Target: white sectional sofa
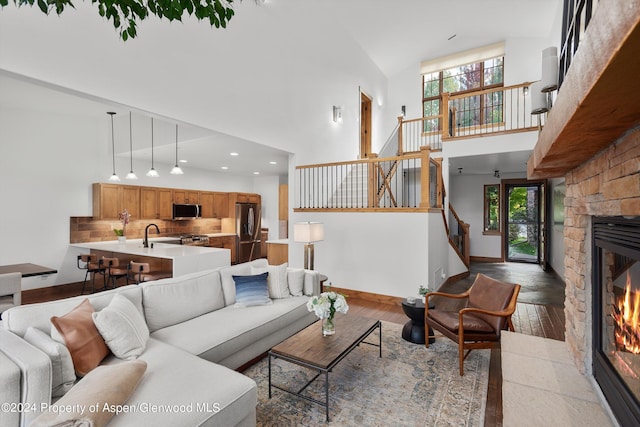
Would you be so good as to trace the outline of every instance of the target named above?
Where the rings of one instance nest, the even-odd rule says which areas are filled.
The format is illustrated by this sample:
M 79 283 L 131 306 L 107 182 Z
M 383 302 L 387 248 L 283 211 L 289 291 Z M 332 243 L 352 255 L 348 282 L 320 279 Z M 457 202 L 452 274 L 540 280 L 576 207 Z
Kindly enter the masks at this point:
M 125 405 L 142 410 L 117 414 L 109 422 L 109 426 L 153 425 L 158 426 L 253 426 L 256 422 L 257 391 L 255 382 L 234 370 L 259 356 L 281 341 L 314 322 L 316 317 L 305 308 L 308 297 L 321 291 L 317 272 L 268 265 L 266 259 L 137 285 L 127 286 L 87 296 L 96 313 L 108 306 L 116 294 L 124 295 L 143 316 L 149 331 L 149 337 L 139 358 L 147 363 L 146 371 Z M 0 425 L 5 426 L 28 426 L 52 400 L 53 365 L 50 357 L 23 339 L 30 326 L 50 335 L 52 316 L 63 316 L 81 303 L 87 295 L 49 302 L 20 306 L 3 313 L 3 327 L 0 331 L 0 379 L 3 384 L 2 403 L 19 400 L 20 413 L 0 413 Z M 280 295 L 269 305 L 237 307 L 235 303 L 235 290 L 232 275 L 246 276 L 268 270 L 270 280 L 286 280 L 293 296 Z M 110 366 L 124 362 L 110 354 L 100 364 Z M 170 407 L 182 409 L 175 412 L 154 411 L 148 408 Z

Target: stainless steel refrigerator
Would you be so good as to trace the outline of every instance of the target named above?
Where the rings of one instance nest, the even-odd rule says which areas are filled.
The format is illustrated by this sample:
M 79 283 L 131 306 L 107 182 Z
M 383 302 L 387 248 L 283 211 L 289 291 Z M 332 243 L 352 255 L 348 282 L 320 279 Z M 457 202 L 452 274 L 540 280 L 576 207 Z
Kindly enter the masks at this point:
M 260 205 L 255 203 L 236 203 L 236 232 L 238 237 L 237 242 L 237 261 L 240 263 L 250 261 L 261 257 L 260 233 L 261 229 L 261 218 Z

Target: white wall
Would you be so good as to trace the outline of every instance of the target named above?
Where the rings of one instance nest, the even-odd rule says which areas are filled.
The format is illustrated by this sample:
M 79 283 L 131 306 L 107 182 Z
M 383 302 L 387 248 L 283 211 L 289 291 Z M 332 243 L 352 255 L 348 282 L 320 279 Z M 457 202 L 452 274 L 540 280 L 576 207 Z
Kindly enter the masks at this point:
M 263 228 L 268 228 L 269 239 L 278 239 L 279 189 L 279 176 L 265 177 L 267 176 L 254 178 L 253 192 L 257 193 L 261 195 L 261 217 L 262 221 L 261 226 Z M 266 254 L 261 255 L 266 256 Z
M 329 281 L 333 286 L 398 297 L 416 296 L 420 284 L 430 283 L 428 267 L 429 254 L 427 241 L 428 237 L 428 226 L 427 213 L 336 213 L 318 212 L 316 213 L 298 213 L 290 224 L 289 265 L 297 267 L 303 267 L 303 244 L 293 242 L 293 226 L 294 222 L 313 221 L 323 222 L 325 229 L 325 240 L 315 244 L 315 270 L 327 275 Z

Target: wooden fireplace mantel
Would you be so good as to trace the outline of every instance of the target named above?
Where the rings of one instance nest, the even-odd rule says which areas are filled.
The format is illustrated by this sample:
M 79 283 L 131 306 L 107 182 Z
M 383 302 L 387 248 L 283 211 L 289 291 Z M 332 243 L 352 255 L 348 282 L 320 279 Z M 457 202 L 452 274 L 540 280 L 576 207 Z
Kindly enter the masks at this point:
M 603 4 L 597 8 L 567 74 L 528 163 L 528 178 L 533 179 L 560 177 L 589 159 L 614 142 L 628 130 L 640 125 L 640 79 L 637 74 L 640 69 L 640 2 L 631 2 L 623 0 L 615 0 Z

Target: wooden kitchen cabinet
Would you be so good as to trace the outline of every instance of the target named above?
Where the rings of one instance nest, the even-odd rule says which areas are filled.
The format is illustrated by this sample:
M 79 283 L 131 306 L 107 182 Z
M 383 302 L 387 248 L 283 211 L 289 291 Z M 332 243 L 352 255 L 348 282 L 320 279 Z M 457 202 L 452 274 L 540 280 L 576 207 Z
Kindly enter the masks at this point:
M 140 219 L 140 187 L 115 184 L 94 183 L 92 187 L 93 193 L 93 218 L 104 220 L 119 220 L 119 215 L 124 209 L 128 210 L 133 220 Z
M 224 218 L 229 217 L 229 197 L 227 193 L 211 192 L 199 192 L 199 202 L 202 206 L 202 218 Z
M 216 218 L 216 214 L 214 206 L 214 194 L 216 193 L 210 192 L 199 192 L 199 202 L 202 206 L 201 213 L 201 218 Z
M 172 219 L 172 190 L 168 189 L 153 187 L 141 187 L 140 192 L 140 203 L 141 219 Z
M 199 204 L 199 192 L 191 190 L 185 190 L 173 189 L 173 203 L 182 204 Z
M 217 218 L 225 218 L 230 217 L 229 208 L 229 193 L 214 193 L 214 198 L 213 200 L 215 216 Z
M 257 203 L 259 204 L 261 200 L 261 196 L 259 194 L 241 193 L 237 193 L 237 202 L 242 203 Z
M 121 210 L 127 209 L 130 215 L 132 220 L 136 220 L 141 219 L 140 204 L 140 187 L 136 186 L 121 186 Z

